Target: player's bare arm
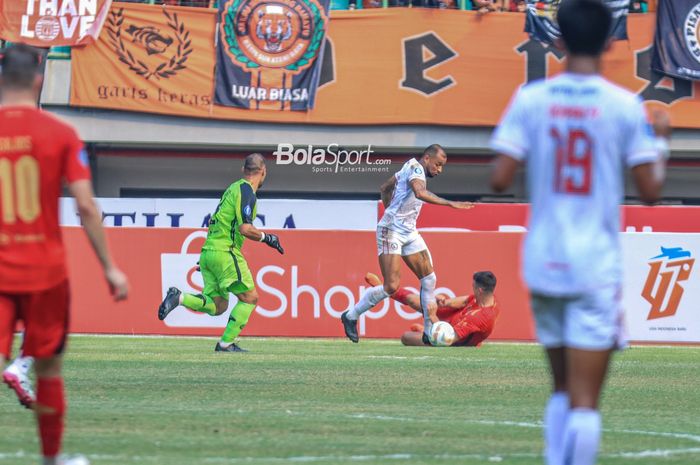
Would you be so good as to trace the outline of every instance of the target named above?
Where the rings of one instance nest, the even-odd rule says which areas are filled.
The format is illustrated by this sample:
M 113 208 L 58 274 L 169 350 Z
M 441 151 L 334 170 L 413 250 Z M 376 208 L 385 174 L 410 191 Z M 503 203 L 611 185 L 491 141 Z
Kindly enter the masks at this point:
M 444 206 L 447 206 L 458 209 L 470 209 L 474 207 L 474 204 L 470 202 L 456 201 L 451 201 L 438 196 L 427 190 L 425 181 L 418 179 L 413 179 L 410 183 L 411 188 L 416 198 L 427 203 Z
M 71 194 L 76 200 L 77 207 L 84 228 L 92 246 L 101 264 L 112 295 L 116 301 L 126 299 L 129 291 L 129 286 L 127 278 L 115 265 L 112 260 L 107 243 L 102 223 L 102 216 L 94 200 L 92 187 L 90 180 L 82 180 L 71 183 L 68 187 Z
M 385 208 L 388 208 L 391 202 L 395 188 L 396 184 L 396 178 L 393 174 L 381 187 L 380 190 L 381 200 Z
M 263 242 L 269 246 L 277 250 L 280 254 L 284 254 L 284 250 L 280 243 L 277 235 L 270 233 L 265 233 L 259 230 L 252 224 L 248 223 L 244 223 L 238 228 L 241 234 L 248 239 L 260 242 Z
M 652 116 L 652 123 L 657 139 L 657 146 L 659 150 L 659 157 L 657 161 L 653 163 L 648 163 L 636 166 L 631 170 L 633 179 L 642 201 L 648 204 L 653 204 L 659 200 L 665 179 L 666 164 L 669 156 L 669 149 L 668 144 L 672 131 L 670 118 L 667 112 L 661 111 L 656 111 Z
M 447 298 L 442 295 L 436 298 L 437 305 L 440 307 L 445 307 L 453 309 L 460 309 L 466 306 L 467 302 L 468 296 L 459 296 L 452 298 Z
M 518 161 L 511 157 L 503 154 L 499 154 L 494 158 L 491 179 L 491 187 L 494 192 L 501 193 L 508 189 L 512 185 L 515 175 L 520 164 Z

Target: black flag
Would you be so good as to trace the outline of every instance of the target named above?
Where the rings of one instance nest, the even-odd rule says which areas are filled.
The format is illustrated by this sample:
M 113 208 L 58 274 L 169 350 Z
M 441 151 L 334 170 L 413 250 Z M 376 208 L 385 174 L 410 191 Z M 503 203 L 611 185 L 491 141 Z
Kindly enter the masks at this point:
M 561 35 L 556 20 L 556 14 L 562 0 L 527 0 L 527 8 L 525 32 L 529 33 L 531 38 L 543 42 L 550 44 Z M 613 39 L 618 40 L 624 40 L 628 39 L 627 30 L 627 18 L 630 0 L 601 0 L 611 9 L 613 16 L 613 22 L 610 34 Z
M 661 73 L 671 76 L 686 79 L 700 80 L 700 0 L 662 0 L 658 3 L 657 12 L 657 24 L 652 61 L 652 68 Z

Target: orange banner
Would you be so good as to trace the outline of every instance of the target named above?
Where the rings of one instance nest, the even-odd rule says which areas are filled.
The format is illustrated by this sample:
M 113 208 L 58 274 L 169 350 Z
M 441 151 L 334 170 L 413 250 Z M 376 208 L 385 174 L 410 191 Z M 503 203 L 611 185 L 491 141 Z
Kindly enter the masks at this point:
M 111 0 L 5 0 L 0 2 L 0 38 L 13 42 L 20 42 L 40 47 L 84 45 L 97 39 L 111 4 Z
M 481 16 L 469 11 L 394 8 L 332 13 L 315 109 L 305 113 L 239 109 L 213 105 L 215 10 L 167 7 L 114 3 L 103 33 L 95 45 L 73 52 L 71 105 L 222 119 L 327 124 L 429 124 L 491 126 L 496 124 L 515 89 L 527 82 L 559 72 L 563 69 L 562 53 L 529 39 L 523 31 L 524 19 L 521 14 L 497 13 Z M 698 83 L 663 77 L 651 71 L 650 64 L 655 18 L 652 14 L 630 15 L 628 27 L 630 40 L 616 42 L 605 60 L 604 71 L 606 77 L 638 94 L 652 105 L 670 108 L 675 127 L 700 127 L 700 100 L 697 96 Z
M 198 314 L 179 307 L 163 323 L 157 319 L 157 308 L 169 286 L 176 286 L 184 290 L 202 291 L 201 275 L 195 269 L 205 232 L 201 230 L 113 228 L 107 230 L 114 256 L 131 279 L 132 293 L 128 302 L 116 304 L 110 300 L 106 286 L 101 279 L 101 271 L 83 231 L 76 227 L 64 227 L 63 231 L 68 251 L 72 296 L 71 331 L 87 333 L 157 334 L 218 336 L 226 324 L 227 314 L 217 317 Z M 262 244 L 249 243 L 243 248 L 260 294 L 259 303 L 243 335 L 266 336 L 344 337 L 338 316 L 356 302 L 366 285 L 363 278 L 367 270 L 379 274 L 374 233 L 365 231 L 324 231 L 279 230 L 278 234 L 286 252 L 283 256 Z M 432 254 L 438 278 L 438 291 L 460 295 L 471 293 L 472 273 L 481 270 L 492 270 L 498 278 L 496 295 L 501 308 L 501 315 L 491 339 L 530 340 L 534 338 L 527 294 L 519 277 L 517 258 L 522 235 L 509 233 L 435 233 L 423 234 Z M 387 299 L 360 319 L 360 333 L 367 337 L 397 338 L 414 323 L 421 320 L 421 314 Z M 419 282 L 405 267 L 402 271 L 402 285 L 419 289 Z

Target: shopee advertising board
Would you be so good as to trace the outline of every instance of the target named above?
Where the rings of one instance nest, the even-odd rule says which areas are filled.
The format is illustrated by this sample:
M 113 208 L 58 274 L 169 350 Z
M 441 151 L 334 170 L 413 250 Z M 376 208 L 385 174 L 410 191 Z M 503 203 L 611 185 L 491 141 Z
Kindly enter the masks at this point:
M 63 232 L 68 251 L 73 303 L 71 330 L 75 332 L 97 333 L 199 335 L 219 336 L 226 323 L 229 313 L 214 318 L 178 307 L 163 323 L 156 318 L 157 308 L 169 285 L 197 294 L 202 288 L 201 274 L 196 271 L 198 255 L 205 234 L 203 230 L 171 228 L 165 229 L 111 228 L 107 231 L 114 255 L 131 280 L 132 292 L 128 302 L 116 304 L 110 300 L 97 263 L 80 228 L 66 227 Z M 247 242 L 244 249 L 260 295 L 259 304 L 245 330 L 245 336 L 268 336 L 343 337 L 338 319 L 341 313 L 354 304 L 367 286 L 363 281 L 366 271 L 378 272 L 374 233 L 366 231 L 329 231 L 279 230 L 279 234 L 286 252 L 283 256 L 263 244 Z M 694 268 L 695 257 L 700 249 L 700 234 L 622 233 L 625 278 L 622 303 L 629 337 L 633 341 L 700 343 L 700 281 Z M 535 340 L 527 292 L 520 278 L 519 261 L 522 233 L 474 232 L 423 232 L 436 266 L 439 292 L 453 295 L 471 293 L 471 276 L 475 270 L 492 270 L 498 278 L 496 294 L 502 312 L 490 340 Z M 360 322 L 360 332 L 364 337 L 398 338 L 414 322 L 420 321 L 420 315 L 389 299 L 364 315 Z M 418 288 L 417 279 L 404 267 L 402 271 L 402 286 Z
M 114 256 L 130 278 L 132 289 L 128 302 L 116 304 L 110 300 L 97 263 L 80 228 L 63 227 L 68 252 L 72 291 L 72 331 L 94 333 L 219 335 L 227 320 L 227 314 L 214 318 L 179 308 L 163 322 L 157 319 L 157 307 L 171 284 L 197 293 L 202 287 L 201 275 L 195 269 L 204 234 L 204 230 L 174 229 L 108 228 L 107 232 Z M 248 241 L 243 247 L 260 295 L 259 304 L 245 329 L 245 336 L 301 336 L 342 337 L 343 333 L 339 320 L 340 314 L 356 302 L 360 294 L 367 286 L 364 280 L 365 273 L 371 271 L 378 274 L 375 233 L 366 231 L 324 231 L 280 230 L 278 234 L 286 252 L 284 256 L 263 244 Z M 424 233 L 437 267 L 439 291 L 452 295 L 471 293 L 471 275 L 478 270 L 492 270 L 499 278 L 498 297 L 502 311 L 493 339 L 532 340 L 534 332 L 528 312 L 527 293 L 520 281 L 517 260 L 521 235 L 502 233 L 458 233 Z M 360 330 L 365 337 L 399 337 L 414 322 L 420 321 L 420 315 L 387 299 L 361 319 Z M 404 266 L 402 285 L 418 288 L 418 280 Z

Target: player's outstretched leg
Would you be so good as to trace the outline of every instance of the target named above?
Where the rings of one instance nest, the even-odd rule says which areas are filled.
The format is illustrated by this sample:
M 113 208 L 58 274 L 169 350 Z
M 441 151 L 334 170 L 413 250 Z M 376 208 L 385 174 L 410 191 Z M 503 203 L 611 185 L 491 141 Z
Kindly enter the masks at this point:
M 379 284 L 367 290 L 353 308 L 341 314 L 341 321 L 343 325 L 345 334 L 352 342 L 357 343 L 359 340 L 359 335 L 357 327 L 357 322 L 360 316 L 367 311 L 395 292 L 398 288 L 400 280 L 400 266 L 399 255 L 391 254 L 381 254 L 379 258 L 384 284 Z
M 35 401 L 35 396 L 29 376 L 29 372 L 33 365 L 33 357 L 25 357 L 20 354 L 3 372 L 2 377 L 4 383 L 15 392 L 21 405 L 30 408 Z

